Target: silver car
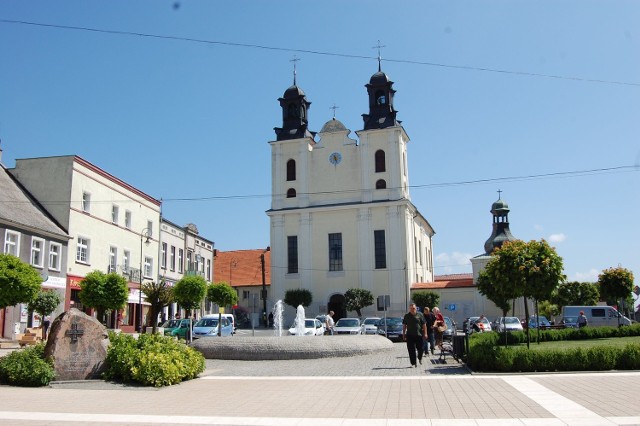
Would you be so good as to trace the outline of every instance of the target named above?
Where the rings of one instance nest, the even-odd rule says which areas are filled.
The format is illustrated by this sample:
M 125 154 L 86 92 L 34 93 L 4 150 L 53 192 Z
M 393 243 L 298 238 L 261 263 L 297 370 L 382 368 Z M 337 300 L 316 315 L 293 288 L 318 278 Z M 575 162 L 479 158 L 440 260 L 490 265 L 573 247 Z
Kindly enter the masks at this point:
M 345 334 L 350 335 L 360 335 L 362 331 L 360 322 L 359 318 L 340 318 L 336 323 L 334 329 L 334 334 L 341 335 Z
M 372 335 L 376 335 L 377 333 L 377 327 L 378 323 L 381 319 L 377 317 L 369 317 L 364 319 L 361 326 L 361 333 L 366 335 L 368 334 Z

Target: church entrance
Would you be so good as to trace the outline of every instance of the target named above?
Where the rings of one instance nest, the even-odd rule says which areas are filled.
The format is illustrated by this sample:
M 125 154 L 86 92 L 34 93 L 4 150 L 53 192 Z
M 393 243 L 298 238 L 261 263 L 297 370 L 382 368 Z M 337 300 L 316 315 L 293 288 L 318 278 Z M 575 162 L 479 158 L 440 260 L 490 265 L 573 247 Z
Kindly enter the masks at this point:
M 347 316 L 345 297 L 341 294 L 335 294 L 330 297 L 328 305 L 328 311 L 334 311 L 334 321 Z

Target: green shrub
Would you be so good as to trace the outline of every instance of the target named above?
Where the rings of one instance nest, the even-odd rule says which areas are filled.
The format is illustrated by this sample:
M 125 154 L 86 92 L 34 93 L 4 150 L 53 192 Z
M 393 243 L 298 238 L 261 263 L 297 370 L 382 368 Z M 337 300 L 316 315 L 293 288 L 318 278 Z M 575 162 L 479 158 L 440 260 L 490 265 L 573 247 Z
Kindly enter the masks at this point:
M 103 376 L 106 380 L 129 382 L 137 382 L 147 386 L 160 387 L 179 383 L 184 380 L 192 379 L 205 370 L 205 364 L 203 355 L 175 339 L 156 334 L 152 335 L 143 334 L 136 340 L 131 335 L 111 333 L 110 338 L 111 342 L 107 353 L 106 364 L 107 368 Z
M 17 386 L 33 387 L 46 386 L 54 379 L 55 375 L 52 361 L 48 359 L 44 359 L 44 344 L 41 343 L 22 350 L 13 352 L 1 358 L 0 359 L 0 383 Z

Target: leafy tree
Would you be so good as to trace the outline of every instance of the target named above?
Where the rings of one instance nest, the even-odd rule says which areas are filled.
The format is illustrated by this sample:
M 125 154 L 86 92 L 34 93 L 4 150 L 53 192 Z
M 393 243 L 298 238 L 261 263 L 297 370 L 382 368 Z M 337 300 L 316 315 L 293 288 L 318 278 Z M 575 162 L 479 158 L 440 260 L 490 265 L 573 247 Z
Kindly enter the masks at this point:
M 353 311 L 357 313 L 358 317 L 362 317 L 361 310 L 362 308 L 373 305 L 374 300 L 373 295 L 370 290 L 357 288 L 347 289 L 345 293 L 346 310 Z
M 286 290 L 285 295 L 284 302 L 288 305 L 292 306 L 295 310 L 300 304 L 304 307 L 308 307 L 312 302 L 312 295 L 310 291 L 306 289 L 296 289 L 292 290 Z
M 613 300 L 618 304 L 620 299 L 625 299 L 629 297 L 633 289 L 633 284 L 634 280 L 633 273 L 625 268 L 619 266 L 616 268 L 612 268 L 606 269 L 598 276 L 598 282 L 600 290 L 600 294 L 603 299 L 608 301 Z M 620 318 L 617 319 L 620 326 Z
M 202 276 L 185 276 L 175 284 L 173 288 L 173 300 L 179 304 L 187 310 L 187 316 L 191 317 L 191 310 L 197 309 L 204 298 L 207 291 L 207 282 Z
M 559 307 L 555 304 L 548 300 L 544 300 L 539 303 L 539 313 L 542 315 L 546 316 L 550 320 L 554 317 L 558 315 L 560 311 Z
M 172 301 L 173 295 L 170 286 L 167 285 L 165 280 L 163 279 L 159 282 L 146 282 L 142 284 L 142 292 L 144 295 L 145 299 L 150 305 L 151 314 L 149 318 L 153 320 L 152 326 L 154 335 L 156 331 L 156 319 L 158 314 L 164 307 L 169 305 Z
M 552 295 L 550 301 L 558 306 L 559 309 L 565 306 L 585 305 L 587 306 L 596 305 L 600 298 L 599 288 L 596 284 L 585 282 L 575 282 L 561 283 Z
M 209 299 L 220 307 L 225 307 L 230 305 L 234 305 L 237 303 L 238 297 L 237 293 L 230 285 L 225 282 L 218 282 L 220 283 L 215 283 L 208 287 L 207 291 L 207 295 Z M 221 336 L 222 313 L 220 310 L 218 324 L 220 324 L 218 328 L 218 336 Z
M 436 293 L 431 291 L 415 291 L 412 295 L 412 299 L 414 303 L 418 306 L 423 308 L 427 307 L 431 308 L 439 305 L 440 300 L 440 296 Z
M 35 299 L 41 288 L 42 279 L 36 269 L 12 255 L 6 254 L 0 254 L 0 308 L 16 305 L 20 303 L 28 303 Z
M 511 307 L 511 301 L 518 297 L 517 288 L 507 282 L 503 283 L 500 282 L 501 275 L 500 270 L 501 264 L 498 262 L 492 262 L 490 261 L 485 268 L 480 273 L 478 277 L 477 284 L 479 292 L 494 303 L 502 312 L 502 316 L 506 317 L 508 312 Z M 494 286 L 494 282 L 499 284 Z
M 44 317 L 51 314 L 57 307 L 61 303 L 61 299 L 57 292 L 53 291 L 41 290 L 33 301 L 29 303 L 28 308 L 29 311 L 38 313 L 44 320 Z
M 106 322 L 104 316 L 107 311 L 118 310 L 126 306 L 128 298 L 129 292 L 126 279 L 122 276 L 114 272 L 106 274 L 98 270 L 94 270 L 86 275 L 80 282 L 81 291 L 79 295 L 81 301 L 85 306 L 96 309 L 97 313 L 97 319 L 102 323 Z

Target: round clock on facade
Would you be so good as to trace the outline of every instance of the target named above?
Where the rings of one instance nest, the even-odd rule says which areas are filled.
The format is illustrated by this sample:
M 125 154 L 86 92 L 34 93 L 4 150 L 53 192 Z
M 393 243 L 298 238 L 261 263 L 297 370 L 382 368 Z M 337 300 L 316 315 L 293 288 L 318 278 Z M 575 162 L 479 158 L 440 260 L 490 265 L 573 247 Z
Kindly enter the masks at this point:
M 341 162 L 342 158 L 341 154 L 338 152 L 334 152 L 329 155 L 329 162 L 335 166 Z

